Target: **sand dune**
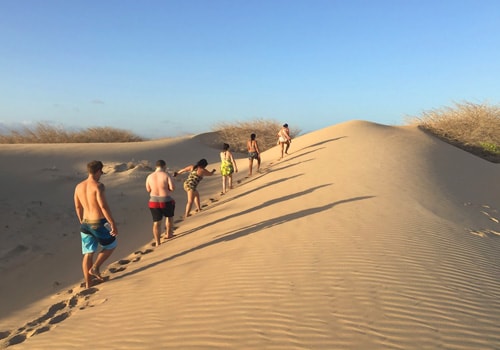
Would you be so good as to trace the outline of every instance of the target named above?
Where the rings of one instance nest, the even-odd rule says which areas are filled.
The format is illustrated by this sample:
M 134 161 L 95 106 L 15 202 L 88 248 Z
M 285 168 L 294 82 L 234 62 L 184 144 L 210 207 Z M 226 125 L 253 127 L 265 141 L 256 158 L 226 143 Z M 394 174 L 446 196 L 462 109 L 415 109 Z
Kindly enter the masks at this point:
M 2 173 L 0 270 L 2 274 L 0 331 L 2 347 L 13 343 L 12 349 L 82 349 L 86 347 L 120 349 L 496 349 L 500 348 L 500 286 L 499 167 L 440 141 L 412 127 L 394 127 L 354 120 L 301 136 L 293 141 L 290 155 L 279 162 L 277 147 L 263 153 L 262 173 L 247 178 L 247 159 L 238 157 L 237 187 L 220 197 L 220 177 L 205 178 L 199 188 L 206 210 L 176 224 L 175 237 L 156 249 L 151 246 L 152 234 L 144 181 L 149 171 L 141 166 L 127 171 L 126 162 L 164 158 L 172 171 L 204 157 L 218 170 L 218 150 L 205 146 L 198 137 L 119 145 L 1 145 Z M 120 226 L 119 245 L 105 273 L 110 280 L 87 290 L 81 289 L 80 244 L 72 200 L 74 184 L 85 177 L 85 163 L 94 158 L 103 160 L 110 171 L 103 177 L 112 211 Z M 176 217 L 181 216 L 186 198 L 180 182 L 174 196 L 177 202 Z

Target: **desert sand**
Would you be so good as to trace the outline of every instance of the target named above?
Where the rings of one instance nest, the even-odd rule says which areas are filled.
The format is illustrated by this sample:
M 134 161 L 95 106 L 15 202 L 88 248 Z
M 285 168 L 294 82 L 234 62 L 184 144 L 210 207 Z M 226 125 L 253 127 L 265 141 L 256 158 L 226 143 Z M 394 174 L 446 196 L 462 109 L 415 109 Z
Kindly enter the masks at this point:
M 235 187 L 225 195 L 220 196 L 219 151 L 205 144 L 210 134 L 126 144 L 0 145 L 0 215 L 1 219 L 0 272 L 0 348 L 19 349 L 345 349 L 500 349 L 500 167 L 445 143 L 411 126 L 387 126 L 364 121 L 349 121 L 294 138 L 289 155 L 278 162 L 279 151 L 277 147 L 262 153 L 262 171 L 249 177 L 246 155 L 234 154 L 240 171 L 234 175 Z M 85 290 L 82 285 L 79 227 L 73 205 L 73 187 L 86 177 L 86 163 L 94 159 L 103 160 L 107 174 L 102 177 L 110 207 L 120 229 L 117 249 L 103 267 L 107 281 Z M 175 237 L 154 248 L 145 179 L 156 159 L 164 159 L 171 172 L 194 162 L 205 157 L 218 174 L 204 179 L 199 186 L 203 210 L 181 222 L 186 200 L 181 178 L 176 179 Z

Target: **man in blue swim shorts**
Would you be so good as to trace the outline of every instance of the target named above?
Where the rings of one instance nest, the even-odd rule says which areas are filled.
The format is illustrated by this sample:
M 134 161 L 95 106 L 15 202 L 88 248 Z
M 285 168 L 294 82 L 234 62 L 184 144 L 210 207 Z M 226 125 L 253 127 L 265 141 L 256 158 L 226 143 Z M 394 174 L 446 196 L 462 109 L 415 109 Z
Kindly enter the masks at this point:
M 105 186 L 99 182 L 102 173 L 103 163 L 100 161 L 93 161 L 87 164 L 88 178 L 77 185 L 75 189 L 74 196 L 75 209 L 81 225 L 80 229 L 81 233 L 82 249 L 83 258 L 82 267 L 86 288 L 92 287 L 93 278 L 101 282 L 104 280 L 100 272 L 100 267 L 109 257 L 117 246 L 116 236 L 118 232 L 115 222 L 113 218 L 105 196 Z M 98 254 L 95 263 L 93 262 L 94 254 L 98 249 L 100 245 L 102 249 Z
M 148 205 L 150 209 L 153 221 L 153 236 L 155 241 L 155 245 L 158 246 L 161 244 L 160 238 L 161 234 L 160 233 L 163 217 L 166 217 L 165 226 L 165 238 L 168 239 L 173 237 L 173 219 L 175 208 L 175 202 L 171 195 L 175 188 L 172 178 L 166 169 L 166 163 L 163 159 L 156 162 L 156 170 L 146 178 L 146 190 L 150 193 L 150 197 Z

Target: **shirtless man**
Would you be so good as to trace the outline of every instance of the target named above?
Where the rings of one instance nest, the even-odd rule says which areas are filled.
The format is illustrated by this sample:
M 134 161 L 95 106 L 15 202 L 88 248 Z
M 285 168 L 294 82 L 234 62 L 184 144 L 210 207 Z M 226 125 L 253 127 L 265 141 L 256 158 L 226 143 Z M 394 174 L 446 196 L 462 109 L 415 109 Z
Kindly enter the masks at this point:
M 284 154 L 288 155 L 288 150 L 290 146 L 291 142 L 290 132 L 287 123 L 285 123 L 278 133 L 277 135 L 279 144 L 280 144 L 281 150 L 281 157 L 278 159 L 281 160 L 284 156 Z
M 260 153 L 257 141 L 256 140 L 256 134 L 252 133 L 250 136 L 250 140 L 247 141 L 247 145 L 249 164 L 249 175 L 252 175 L 253 161 L 255 158 L 257 161 L 257 172 L 261 171 L 260 170 L 260 166 L 261 162 Z
M 163 217 L 166 217 L 166 229 L 165 234 L 167 239 L 173 237 L 173 219 L 175 207 L 175 202 L 171 195 L 175 188 L 173 180 L 166 170 L 166 164 L 164 160 L 158 160 L 156 163 L 156 167 L 155 172 L 149 175 L 146 180 L 146 189 L 150 194 L 149 206 L 153 220 L 153 238 L 154 236 L 156 246 L 160 246 L 160 230 Z
M 94 160 L 87 164 L 88 178 L 77 185 L 74 194 L 74 200 L 76 213 L 81 224 L 80 230 L 81 234 L 83 259 L 82 264 L 83 273 L 85 280 L 86 288 L 92 287 L 92 277 L 102 282 L 103 279 L 100 273 L 100 267 L 104 262 L 111 255 L 117 244 L 116 237 L 118 231 L 105 196 L 105 187 L 99 180 L 102 174 L 103 162 Z M 103 248 L 98 254 L 95 263 L 93 261 L 94 254 L 97 250 L 99 245 Z

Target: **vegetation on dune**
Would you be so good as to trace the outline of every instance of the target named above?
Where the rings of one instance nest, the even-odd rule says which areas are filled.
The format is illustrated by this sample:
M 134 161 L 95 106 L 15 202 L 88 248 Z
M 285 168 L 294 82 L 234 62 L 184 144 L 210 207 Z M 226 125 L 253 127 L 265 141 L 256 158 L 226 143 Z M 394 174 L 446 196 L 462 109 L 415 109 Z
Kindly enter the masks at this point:
M 500 163 L 500 106 L 464 102 L 466 103 L 457 103 L 452 107 L 445 107 L 424 112 L 418 117 L 410 116 L 406 118 L 409 124 L 417 125 L 427 132 L 438 137 L 446 142 L 494 163 Z M 18 144 L 33 143 L 107 143 L 144 141 L 144 139 L 128 131 L 109 127 L 93 127 L 77 131 L 69 131 L 42 123 L 38 123 L 34 128 L 26 127 L 20 130 L 10 130 L 6 133 L 0 133 L 0 143 Z M 213 133 L 210 137 L 210 145 L 214 147 L 222 147 L 223 142 L 230 144 L 232 152 L 246 153 L 246 143 L 252 133 L 256 133 L 261 152 L 274 147 L 277 139 L 276 135 L 282 126 L 280 122 L 271 119 L 255 119 L 246 121 L 220 122 L 212 126 Z M 301 130 L 292 126 L 289 131 L 293 138 L 301 134 Z
M 215 124 L 212 129 L 215 133 L 215 143 L 219 143 L 222 149 L 222 143 L 228 143 L 234 152 L 246 153 L 247 151 L 246 145 L 252 133 L 255 133 L 261 152 L 271 148 L 275 146 L 277 141 L 277 134 L 283 125 L 277 121 L 268 119 L 252 119 L 254 120 L 227 122 L 220 122 Z M 290 126 L 290 136 L 293 138 L 300 134 L 301 130 Z
M 466 102 L 464 103 L 455 103 L 454 107 L 447 107 L 424 112 L 420 117 L 408 117 L 410 124 L 416 124 L 422 129 L 457 147 L 494 163 L 500 163 L 500 106 L 496 106 L 485 104 L 477 104 Z
M 128 131 L 109 127 L 93 127 L 82 130 L 74 131 L 68 131 L 61 128 L 42 123 L 38 123 L 33 128 L 25 127 L 19 130 L 8 130 L 8 132 L 0 135 L 0 143 L 9 144 L 44 143 L 106 143 L 129 142 L 134 142 L 143 141 L 142 138 Z

